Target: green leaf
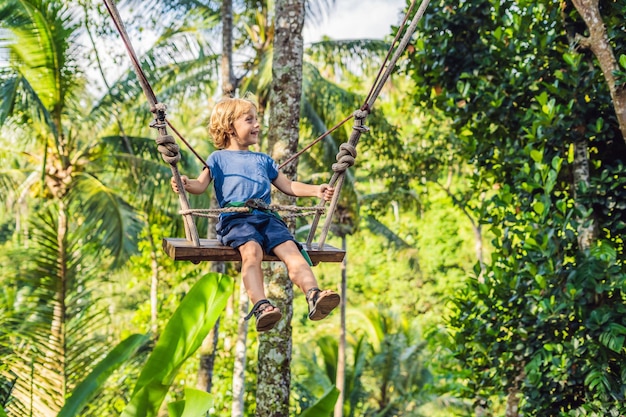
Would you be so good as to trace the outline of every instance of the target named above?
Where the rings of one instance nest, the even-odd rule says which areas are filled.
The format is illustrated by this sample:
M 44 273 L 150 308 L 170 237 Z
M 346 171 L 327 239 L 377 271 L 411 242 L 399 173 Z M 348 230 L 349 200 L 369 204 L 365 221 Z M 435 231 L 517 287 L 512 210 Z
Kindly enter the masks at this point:
M 547 285 L 545 277 L 541 275 L 536 275 L 534 278 L 535 281 L 541 289 L 546 289 L 547 287 Z M 546 344 L 546 350 L 548 350 L 547 348 L 548 344 Z
M 571 142 L 568 149 L 567 160 L 569 164 L 571 164 L 573 163 L 575 155 L 575 150 L 573 142 L 572 144 Z
M 312 406 L 304 411 L 299 417 L 327 417 L 332 413 L 338 397 L 339 395 L 339 390 L 333 385 L 329 390 L 327 390 L 321 398 Z
M 71 417 L 76 416 L 93 397 L 98 394 L 108 377 L 134 354 L 139 347 L 149 339 L 146 335 L 135 334 L 122 341 L 99 363 L 95 367 L 91 373 L 74 389 L 71 395 L 64 404 L 57 417 Z
M 543 151 L 541 150 L 537 150 L 533 149 L 530 153 L 531 158 L 537 163 L 541 162 L 543 159 Z
M 212 396 L 207 392 L 191 388 L 185 388 L 185 400 L 173 402 L 168 404 L 169 417 L 191 417 L 206 416 L 212 406 Z
M 142 371 L 130 401 L 122 413 L 121 417 L 155 417 L 178 371 L 187 358 L 194 354 L 219 317 L 232 291 L 233 279 L 223 274 L 209 273 L 200 278 L 185 297 L 168 322 L 160 338 Z
M 575 66 L 574 65 L 577 60 L 576 59 L 576 55 L 571 53 L 565 53 L 563 56 L 564 61 L 571 66 Z
M 625 69 L 626 69 L 626 55 L 622 54 L 619 59 L 620 66 Z
M 539 201 L 535 201 L 534 203 L 533 201 L 533 210 L 540 216 L 544 214 L 546 209 L 544 204 L 543 203 Z

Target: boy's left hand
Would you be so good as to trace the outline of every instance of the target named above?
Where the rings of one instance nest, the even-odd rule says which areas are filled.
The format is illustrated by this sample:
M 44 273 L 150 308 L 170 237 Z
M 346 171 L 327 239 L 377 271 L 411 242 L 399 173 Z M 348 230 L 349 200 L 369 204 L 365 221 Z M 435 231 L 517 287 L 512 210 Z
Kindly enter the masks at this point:
M 330 186 L 329 184 L 321 184 L 320 187 L 319 195 L 318 196 L 326 201 L 330 201 L 332 198 L 334 194 L 335 188 Z

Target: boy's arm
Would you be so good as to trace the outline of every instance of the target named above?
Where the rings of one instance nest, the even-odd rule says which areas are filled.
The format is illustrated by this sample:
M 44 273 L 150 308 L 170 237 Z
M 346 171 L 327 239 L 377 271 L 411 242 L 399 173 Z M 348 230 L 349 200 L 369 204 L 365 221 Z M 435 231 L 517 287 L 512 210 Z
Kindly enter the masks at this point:
M 283 173 L 279 173 L 277 177 L 273 182 L 273 183 L 279 190 L 288 195 L 299 197 L 318 197 L 327 201 L 331 200 L 334 193 L 334 188 L 329 186 L 328 184 L 316 185 L 293 181 L 286 177 Z
M 210 172 L 210 170 L 205 168 L 198 177 L 197 179 L 190 179 L 186 176 L 181 176 L 181 180 L 183 184 L 184 190 L 192 194 L 201 194 L 206 191 L 212 179 Z M 178 193 L 178 188 L 176 182 L 174 178 L 172 178 L 171 183 L 173 190 Z

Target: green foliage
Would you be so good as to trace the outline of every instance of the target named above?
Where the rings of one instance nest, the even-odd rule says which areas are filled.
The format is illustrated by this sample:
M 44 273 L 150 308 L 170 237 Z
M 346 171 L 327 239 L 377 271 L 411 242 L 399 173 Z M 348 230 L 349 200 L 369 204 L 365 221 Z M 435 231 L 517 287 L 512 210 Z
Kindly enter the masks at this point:
M 329 415 L 333 410 L 336 402 L 339 395 L 339 390 L 333 386 L 311 407 L 306 409 L 299 417 L 324 417 Z
M 419 103 L 441 112 L 452 122 L 456 153 L 473 164 L 475 194 L 484 193 L 484 204 L 467 206 L 493 236 L 491 261 L 482 270 L 477 264 L 475 277 L 455 300 L 455 311 L 450 320 L 453 340 L 450 347 L 458 360 L 458 387 L 466 386 L 465 396 L 478 402 L 487 399 L 498 403 L 508 394 L 508 402 L 520 400 L 520 412 L 530 415 L 608 414 L 623 412 L 621 404 L 624 390 L 623 309 L 624 249 L 621 219 L 626 215 L 620 203 L 624 187 L 622 179 L 624 144 L 613 116 L 613 107 L 601 72 L 594 68 L 591 53 L 582 49 L 572 53 L 572 42 L 585 28 L 572 6 L 543 2 L 520 5 L 514 2 L 460 2 L 456 5 L 433 3 L 408 69 L 417 84 L 416 95 Z M 599 233 L 590 250 L 578 242 L 579 234 L 594 227 Z M 620 8 L 616 4 L 603 8 L 607 21 L 615 22 Z M 580 165 L 589 163 L 589 176 L 580 173 Z M 624 35 L 609 29 L 616 41 Z
M 134 354 L 140 346 L 148 340 L 147 336 L 141 335 L 132 335 L 123 341 L 111 351 L 107 355 L 92 371 L 81 383 L 76 386 L 60 411 L 57 417 L 68 417 L 77 416 L 86 403 L 89 402 L 98 391 L 102 390 L 104 382 L 114 371 L 128 360 L 130 356 Z
M 161 405 L 180 367 L 199 347 L 221 313 L 232 291 L 233 280 L 227 276 L 215 273 L 211 273 L 200 278 L 187 294 L 176 311 L 168 322 L 155 347 L 141 373 L 133 392 L 132 398 L 122 414 L 129 417 L 156 416 Z
M 205 391 L 201 391 L 196 389 L 186 388 L 185 391 L 185 400 L 169 403 L 168 402 L 169 417 L 194 417 L 206 415 L 212 406 L 211 395 Z
M 344 393 L 344 416 L 382 416 L 403 415 L 431 401 L 424 387 L 431 380 L 426 361 L 426 344 L 421 338 L 416 324 L 417 320 L 392 308 L 369 307 L 348 310 L 348 328 L 346 354 L 346 369 Z M 302 408 L 306 407 L 309 400 L 320 395 L 322 390 L 330 388 L 334 385 L 337 370 L 338 344 L 332 328 L 324 330 L 324 336 L 310 334 L 299 349 L 295 366 L 296 392 Z M 311 356 L 311 345 L 315 344 L 316 348 Z

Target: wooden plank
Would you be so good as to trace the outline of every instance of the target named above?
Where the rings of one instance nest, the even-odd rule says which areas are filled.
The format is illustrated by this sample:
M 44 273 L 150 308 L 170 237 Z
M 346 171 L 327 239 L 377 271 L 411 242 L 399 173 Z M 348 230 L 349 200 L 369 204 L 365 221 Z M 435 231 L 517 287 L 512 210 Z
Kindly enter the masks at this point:
M 177 261 L 191 261 L 195 263 L 203 261 L 242 261 L 238 251 L 230 247 L 222 245 L 217 239 L 200 239 L 200 246 L 194 246 L 193 242 L 189 241 L 184 238 L 163 238 L 163 249 L 169 257 Z M 311 259 L 314 265 L 316 265 L 321 262 L 342 262 L 345 256 L 345 251 L 336 248 L 327 244 L 326 243 L 321 250 L 315 242 L 311 248 L 305 248 Z M 263 261 L 279 261 L 278 257 L 265 254 Z

